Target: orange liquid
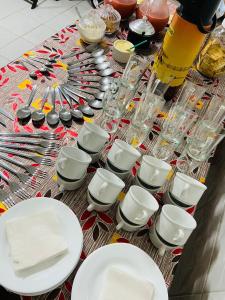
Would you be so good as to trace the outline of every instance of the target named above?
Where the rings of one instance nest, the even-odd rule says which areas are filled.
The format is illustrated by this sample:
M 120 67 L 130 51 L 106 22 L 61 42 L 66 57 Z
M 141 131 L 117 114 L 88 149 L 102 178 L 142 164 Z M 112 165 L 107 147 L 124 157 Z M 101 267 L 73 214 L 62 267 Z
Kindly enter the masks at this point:
M 163 18 L 159 18 L 158 16 L 158 18 L 154 16 L 152 16 L 149 14 L 148 13 L 147 15 L 149 21 L 153 26 L 155 30 L 155 32 L 159 32 L 163 30 L 166 26 L 168 22 L 169 18 L 170 17 Z M 143 17 L 145 14 L 146 16 L 146 13 L 143 13 L 139 7 L 136 12 L 136 15 L 138 19 L 144 18 Z
M 130 17 L 132 15 L 136 8 L 137 2 L 137 0 L 105 0 L 104 2 L 105 4 L 109 4 L 113 6 L 120 14 L 122 19 L 126 19 Z

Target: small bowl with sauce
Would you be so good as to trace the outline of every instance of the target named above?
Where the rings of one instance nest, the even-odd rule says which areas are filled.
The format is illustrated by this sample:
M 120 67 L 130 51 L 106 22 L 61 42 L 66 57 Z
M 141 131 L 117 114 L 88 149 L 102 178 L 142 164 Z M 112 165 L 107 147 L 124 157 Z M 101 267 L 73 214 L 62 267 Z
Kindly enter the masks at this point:
M 134 52 L 135 48 L 131 48 L 135 46 L 130 42 L 126 40 L 116 40 L 113 45 L 112 56 L 113 57 L 115 61 L 122 63 L 127 63 L 130 57 Z

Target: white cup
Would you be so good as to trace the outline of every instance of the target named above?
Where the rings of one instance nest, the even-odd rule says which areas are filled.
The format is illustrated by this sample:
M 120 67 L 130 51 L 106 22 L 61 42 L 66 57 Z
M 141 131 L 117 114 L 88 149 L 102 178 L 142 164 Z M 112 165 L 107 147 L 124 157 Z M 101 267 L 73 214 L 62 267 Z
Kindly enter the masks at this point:
M 196 228 L 197 224 L 195 220 L 191 215 L 181 208 L 177 206 L 166 204 L 162 208 L 158 221 L 156 225 L 156 229 L 159 235 L 167 242 L 175 246 L 182 246 L 184 245 L 194 229 Z M 161 255 L 163 255 L 166 249 L 166 246 L 162 245 L 159 250 Z
M 120 208 L 124 216 L 131 222 L 138 225 L 143 225 L 147 224 L 148 221 L 151 216 L 157 211 L 159 207 L 158 203 L 154 197 L 147 191 L 139 186 L 134 185 L 130 187 L 130 188 L 124 199 L 120 205 Z M 123 222 L 122 222 L 117 225 L 117 230 L 118 230 L 124 226 Z
M 132 225 L 132 224 L 125 221 L 121 215 L 120 208 L 120 207 L 119 205 L 117 211 L 116 216 L 116 220 L 118 224 L 121 224 L 122 222 L 123 226 L 121 227 L 119 227 L 126 231 L 131 232 L 138 231 L 141 227 L 142 229 L 143 225 Z
M 113 204 L 116 200 L 119 194 L 125 186 L 125 184 L 121 179 L 111 172 L 107 170 L 102 168 L 98 168 L 88 187 L 88 189 L 90 193 L 94 198 L 103 203 Z
M 191 177 L 179 172 L 177 172 L 171 184 L 170 188 L 170 192 L 173 197 L 183 203 L 187 205 L 192 206 L 197 205 L 200 199 L 207 188 L 206 186 L 197 180 Z
M 114 204 L 112 203 L 108 203 L 96 202 L 96 199 L 93 199 L 91 195 L 90 194 L 89 190 L 87 190 L 87 200 L 89 204 L 88 208 L 87 206 L 87 211 L 93 211 L 93 210 L 101 212 L 106 211 Z
M 109 134 L 103 129 L 97 125 L 93 123 L 89 123 L 85 122 L 80 131 L 78 137 L 78 143 L 85 149 L 91 152 L 97 152 L 101 151 L 105 144 L 108 140 L 109 138 Z
M 137 159 L 141 157 L 141 153 L 127 143 L 119 139 L 116 139 L 112 146 L 112 147 L 109 152 L 107 157 L 112 164 L 114 166 L 120 170 L 130 170 L 131 168 L 135 163 Z
M 65 146 L 61 148 L 56 164 L 56 169 L 59 174 L 67 179 L 74 180 L 81 179 L 87 171 L 87 168 L 91 161 L 92 160 L 90 156 L 85 152 L 77 148 L 69 146 Z
M 144 154 L 141 164 L 140 169 L 138 174 L 141 180 L 147 184 L 154 187 L 160 187 L 164 185 L 166 181 L 168 175 L 172 168 L 169 164 L 161 160 L 151 156 L 145 155 Z

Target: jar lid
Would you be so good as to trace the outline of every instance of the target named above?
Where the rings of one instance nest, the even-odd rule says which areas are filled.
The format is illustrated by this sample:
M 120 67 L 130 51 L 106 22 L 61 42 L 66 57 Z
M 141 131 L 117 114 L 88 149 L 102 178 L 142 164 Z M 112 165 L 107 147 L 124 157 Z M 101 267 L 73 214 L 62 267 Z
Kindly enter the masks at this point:
M 150 22 L 148 20 L 146 16 L 145 15 L 142 19 L 138 19 L 133 21 L 129 23 L 129 29 L 136 33 L 145 36 L 151 36 L 155 34 L 155 32 L 154 28 Z

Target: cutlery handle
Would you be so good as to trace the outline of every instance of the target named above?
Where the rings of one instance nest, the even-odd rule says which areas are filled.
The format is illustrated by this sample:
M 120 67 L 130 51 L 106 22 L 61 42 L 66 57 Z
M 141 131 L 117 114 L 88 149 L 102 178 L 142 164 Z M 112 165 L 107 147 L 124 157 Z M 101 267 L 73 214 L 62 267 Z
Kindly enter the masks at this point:
M 4 155 L 0 154 L 0 158 L 11 163 L 20 167 L 24 169 L 25 169 L 24 164 L 23 164 L 18 161 L 12 159 Z
M 29 138 L 30 136 L 30 138 L 35 137 L 40 137 L 41 139 L 42 135 L 41 133 L 12 133 L 4 132 L 0 132 L 0 136 L 5 137 L 25 137 Z M 26 141 L 27 143 L 27 140 Z
M 16 172 L 10 167 L 5 163 L 0 161 L 0 167 L 1 167 L 13 174 L 17 176 L 17 172 Z
M 73 51 L 70 53 L 66 55 L 61 56 L 62 59 L 66 59 L 72 57 L 76 55 L 81 54 L 85 52 L 85 49 L 81 49 L 83 50 Z
M 42 100 L 41 110 L 43 110 L 45 104 L 47 100 L 49 93 L 50 87 L 47 87 L 46 89 L 43 97 Z
M 70 99 L 67 95 L 68 94 L 64 93 L 63 88 L 59 87 L 59 92 L 62 98 L 62 95 L 66 100 L 70 107 L 71 109 L 72 107 L 72 105 Z
M 28 146 L 24 147 L 20 147 L 19 145 L 9 144 L 4 144 L 0 143 L 0 147 L 12 149 L 17 149 L 21 151 L 22 150 L 26 150 L 36 152 L 38 152 L 38 149 L 35 147 L 26 145 Z
M 9 142 L 22 144 L 35 145 L 39 145 L 39 141 L 33 141 L 25 139 L 17 140 L 16 140 L 12 138 L 3 137 L 1 138 L 0 136 L 0 141 L 3 142 Z
M 75 91 L 65 87 L 65 90 L 77 96 L 78 97 L 80 97 L 87 101 L 90 100 L 88 98 L 84 96 L 77 92 L 75 92 Z
M 34 85 L 30 94 L 29 98 L 27 102 L 27 106 L 31 106 L 30 105 L 32 102 L 35 95 L 37 89 L 37 85 Z
M 8 185 L 9 181 L 8 178 L 1 170 L 0 173 L 0 178 L 2 178 Z
M 52 110 L 55 110 L 55 98 L 56 100 L 55 88 L 52 88 L 51 91 L 52 106 Z
M 28 154 L 26 154 L 13 150 L 14 148 L 12 149 L 8 148 L 4 148 L 4 144 L 3 147 L 0 143 L 0 151 L 4 153 L 11 154 L 24 158 L 32 159 L 33 156 Z

